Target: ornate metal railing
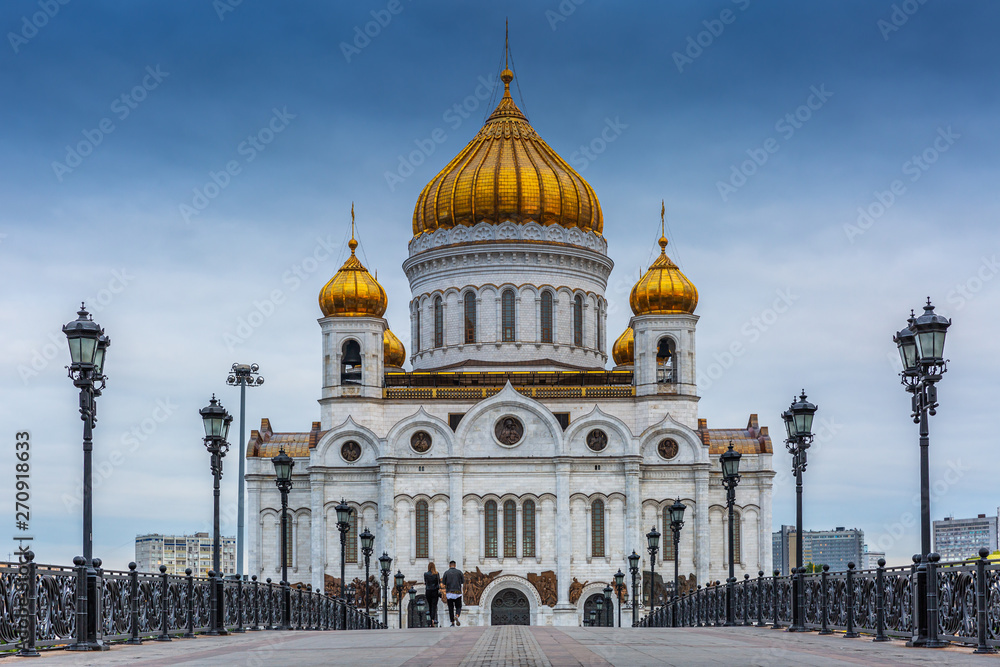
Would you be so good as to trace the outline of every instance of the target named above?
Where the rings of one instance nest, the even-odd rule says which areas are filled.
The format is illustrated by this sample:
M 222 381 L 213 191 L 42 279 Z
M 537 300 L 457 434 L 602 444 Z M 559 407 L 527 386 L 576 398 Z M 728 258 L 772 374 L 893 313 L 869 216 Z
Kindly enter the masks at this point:
M 281 628 L 284 596 L 290 597 L 289 628 L 302 630 L 381 629 L 385 627 L 377 618 L 343 600 L 301 588 L 287 589 L 271 581 L 227 579 L 220 582 L 213 577 L 199 577 L 167 574 L 165 565 L 158 574 L 137 572 L 133 562 L 127 572 L 101 569 L 99 558 L 94 563 L 100 595 L 99 604 L 89 606 L 98 610 L 97 636 L 105 642 L 141 643 L 143 639 L 168 640 L 175 636 L 192 636 L 212 630 L 213 590 L 221 590 L 221 631 L 228 633 Z M 69 567 L 36 564 L 29 551 L 21 563 L 0 563 L 0 653 L 18 651 L 24 655 L 34 654 L 35 649 L 72 645 L 78 641 L 78 582 L 86 579 L 87 570 L 84 565 Z
M 802 575 L 805 628 L 826 633 L 840 631 L 851 637 L 863 632 L 879 638 L 913 638 L 915 630 L 917 566 L 887 567 L 858 571 L 852 562 L 845 572 L 829 572 L 827 566 L 820 572 Z M 934 583 L 927 596 L 936 595 L 938 634 L 941 639 L 964 644 L 975 644 L 978 651 L 1000 646 L 1000 562 L 990 562 L 982 551 L 980 559 L 938 564 L 936 555 L 931 554 L 928 572 Z M 792 623 L 792 598 L 794 575 L 765 577 L 760 571 L 755 579 L 747 575 L 732 587 L 735 624 L 782 628 Z M 640 627 L 674 627 L 723 626 L 726 621 L 727 584 L 715 582 L 652 611 L 638 623 Z

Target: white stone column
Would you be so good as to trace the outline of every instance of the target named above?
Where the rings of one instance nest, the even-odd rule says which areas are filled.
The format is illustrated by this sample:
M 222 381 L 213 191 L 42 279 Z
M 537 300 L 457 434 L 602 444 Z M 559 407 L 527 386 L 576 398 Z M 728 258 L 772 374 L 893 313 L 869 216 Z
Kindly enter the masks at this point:
M 560 457 L 555 460 L 556 472 L 556 545 L 558 591 L 558 604 L 569 604 L 569 590 L 571 579 L 570 559 L 572 550 L 572 542 L 570 518 L 570 460 Z
M 310 531 L 311 553 L 311 583 L 314 591 L 323 591 L 325 582 L 326 542 L 326 518 L 324 509 L 325 489 L 325 478 L 322 472 L 310 472 L 310 498 L 311 512 Z
M 463 500 L 464 502 L 464 463 L 460 460 L 449 460 L 448 464 L 449 474 L 449 521 L 448 525 L 449 533 L 448 547 L 449 551 L 448 560 L 455 560 L 460 570 L 465 571 L 465 541 Z
M 710 546 L 709 513 L 709 472 L 708 467 L 695 469 L 695 501 L 697 505 L 695 515 L 695 541 L 694 545 L 697 583 L 704 584 L 709 580 Z
M 515 548 L 517 561 L 520 563 L 523 557 L 523 543 L 524 539 L 523 528 L 523 512 L 522 507 L 520 504 L 516 506 L 515 515 Z
M 626 551 L 626 558 L 633 550 L 641 555 L 643 551 L 643 538 L 641 522 L 641 513 L 642 501 L 639 480 L 639 471 L 640 457 L 633 457 L 624 461 L 625 471 L 626 513 L 625 520 L 625 538 L 624 543 Z
M 395 462 L 381 461 L 377 476 L 378 480 L 378 518 L 376 536 L 376 559 L 384 551 L 394 559 L 394 563 L 398 561 L 395 543 L 396 530 L 395 523 Z
M 760 510 L 758 526 L 759 535 L 758 540 L 758 548 L 760 567 L 769 576 L 773 571 L 772 537 L 771 533 L 772 519 L 772 488 L 771 479 L 767 479 L 759 479 L 759 504 Z
M 250 480 L 247 485 L 247 510 L 248 566 L 247 576 L 254 575 L 261 576 L 263 569 L 263 562 L 261 546 L 260 497 L 260 480 Z M 197 566 L 192 568 L 197 572 Z

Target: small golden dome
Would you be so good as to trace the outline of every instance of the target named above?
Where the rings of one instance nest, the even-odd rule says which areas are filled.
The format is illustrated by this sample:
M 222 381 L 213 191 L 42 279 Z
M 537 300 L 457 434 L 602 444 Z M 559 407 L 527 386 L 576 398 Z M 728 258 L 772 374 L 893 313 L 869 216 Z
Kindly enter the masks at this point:
M 384 289 L 355 256 L 355 251 L 358 245 L 353 234 L 353 205 L 352 208 L 352 237 L 348 244 L 352 254 L 335 275 L 328 281 L 319 294 L 319 304 L 324 316 L 360 316 L 381 317 L 387 309 L 387 295 Z
M 518 224 L 533 221 L 545 226 L 557 224 L 567 228 L 576 228 L 602 234 L 603 219 L 599 201 L 591 186 L 566 162 L 542 140 L 512 99 L 509 88 L 514 72 L 505 68 L 501 74 L 505 89 L 501 101 L 472 141 L 425 186 L 416 203 L 412 223 L 414 236 L 460 225 L 471 226 L 484 221 L 495 225 L 510 220 Z
M 658 240 L 662 252 L 632 289 L 630 296 L 630 305 L 634 315 L 684 313 L 694 313 L 698 302 L 698 292 L 694 285 L 669 258 L 664 252 L 668 242 L 664 235 Z
M 629 326 L 618 338 L 613 345 L 612 354 L 614 362 L 618 366 L 634 365 L 634 347 L 635 343 L 634 336 L 634 330 Z
M 405 347 L 395 334 L 388 328 L 385 329 L 383 341 L 384 366 L 391 367 L 401 368 L 405 360 Z

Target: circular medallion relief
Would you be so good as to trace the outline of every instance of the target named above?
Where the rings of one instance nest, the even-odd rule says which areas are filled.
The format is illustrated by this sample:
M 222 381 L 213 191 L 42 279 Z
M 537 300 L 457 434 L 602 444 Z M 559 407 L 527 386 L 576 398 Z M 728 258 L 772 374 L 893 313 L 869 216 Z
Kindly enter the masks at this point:
M 411 437 L 410 443 L 413 450 L 418 453 L 426 453 L 431 448 L 432 440 L 431 436 L 425 431 L 420 430 L 414 433 Z
M 599 429 L 594 429 L 589 432 L 586 439 L 586 442 L 589 449 L 595 452 L 599 452 L 605 449 L 608 442 L 608 438 L 605 432 Z
M 360 458 L 362 451 L 360 445 L 355 441 L 351 440 L 344 443 L 341 448 L 341 455 L 344 460 L 348 462 L 355 462 Z
M 514 446 L 520 442 L 524 433 L 524 427 L 522 423 L 518 418 L 511 416 L 506 416 L 498 420 L 495 426 L 495 436 L 499 443 L 506 446 Z
M 678 443 L 674 439 L 666 438 L 659 442 L 657 450 L 659 455 L 664 459 L 671 459 L 677 456 L 679 449 Z

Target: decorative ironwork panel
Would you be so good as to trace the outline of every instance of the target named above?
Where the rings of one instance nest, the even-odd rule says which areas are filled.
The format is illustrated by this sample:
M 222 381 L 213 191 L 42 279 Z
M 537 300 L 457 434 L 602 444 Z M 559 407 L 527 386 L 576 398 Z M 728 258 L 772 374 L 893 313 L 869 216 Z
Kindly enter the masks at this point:
M 511 587 L 502 591 L 494 597 L 491 606 L 491 625 L 530 625 L 530 607 L 526 596 L 521 592 Z

